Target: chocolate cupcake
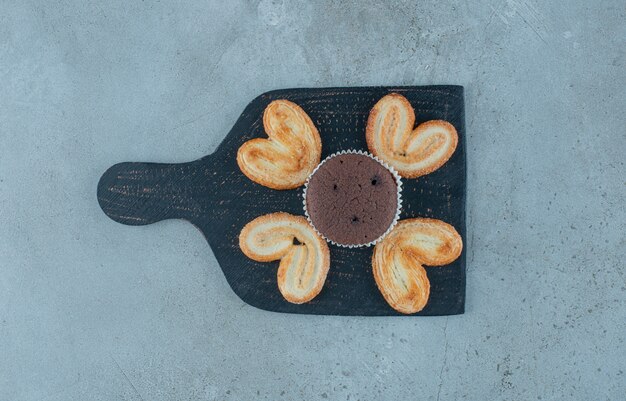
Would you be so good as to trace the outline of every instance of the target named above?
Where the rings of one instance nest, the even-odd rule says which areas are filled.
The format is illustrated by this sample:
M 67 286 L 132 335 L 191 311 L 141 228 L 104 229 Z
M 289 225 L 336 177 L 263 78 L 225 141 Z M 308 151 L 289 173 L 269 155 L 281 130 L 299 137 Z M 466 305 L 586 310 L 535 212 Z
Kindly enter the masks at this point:
M 383 238 L 397 222 L 401 204 L 401 183 L 399 175 L 390 167 L 373 156 L 361 151 L 344 151 L 330 156 L 320 163 L 307 180 L 304 191 L 304 205 L 305 213 L 309 221 L 319 234 L 330 242 L 340 246 L 350 247 L 371 246 Z

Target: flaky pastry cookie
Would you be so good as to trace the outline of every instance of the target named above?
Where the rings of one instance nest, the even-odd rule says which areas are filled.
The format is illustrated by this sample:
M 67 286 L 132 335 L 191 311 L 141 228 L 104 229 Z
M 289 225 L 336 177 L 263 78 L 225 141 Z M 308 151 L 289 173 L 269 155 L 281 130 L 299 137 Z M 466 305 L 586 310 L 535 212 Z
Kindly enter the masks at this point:
M 401 220 L 394 229 L 380 242 L 375 247 L 372 259 L 373 272 L 376 283 L 384 298 L 390 306 L 400 313 L 409 314 L 418 312 L 424 308 L 428 301 L 430 290 L 430 284 L 423 265 L 432 266 L 440 266 L 448 264 L 457 259 L 461 253 L 463 246 L 461 237 L 452 226 L 440 220 L 423 218 Z
M 321 140 L 317 129 L 308 115 L 296 104 L 287 100 L 277 100 L 272 102 L 266 107 L 263 117 L 263 125 L 268 138 L 255 138 L 244 143 L 239 149 L 237 155 L 237 162 L 242 172 L 253 181 L 270 188 L 279 190 L 296 188 L 302 185 L 320 161 L 321 155 Z
M 295 216 L 287 213 L 279 212 L 258 217 L 247 224 L 242 230 L 239 237 L 239 245 L 244 254 L 255 261 L 266 262 L 280 260 L 277 276 L 278 286 L 281 293 L 287 301 L 297 304 L 308 302 L 318 295 L 324 284 L 330 264 L 330 255 L 327 243 L 314 230 L 304 216 Z
M 447 162 L 455 150 L 458 142 L 457 130 L 448 122 L 441 120 L 433 120 L 422 123 L 414 129 L 415 117 L 414 109 L 405 97 L 396 93 L 392 93 L 379 100 L 372 109 L 369 116 L 366 129 L 366 139 L 369 150 L 375 155 L 396 169 L 404 178 L 414 178 L 431 173 Z

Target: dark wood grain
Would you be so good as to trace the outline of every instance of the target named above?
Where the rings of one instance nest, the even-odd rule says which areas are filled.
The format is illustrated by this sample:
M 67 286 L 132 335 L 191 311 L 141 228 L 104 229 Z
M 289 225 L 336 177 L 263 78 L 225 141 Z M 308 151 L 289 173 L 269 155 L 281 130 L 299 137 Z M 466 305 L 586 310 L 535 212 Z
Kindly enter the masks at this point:
M 417 124 L 432 119 L 445 119 L 457 128 L 460 139 L 456 152 L 444 166 L 430 175 L 414 180 L 403 179 L 403 207 L 401 218 L 428 217 L 440 219 L 453 225 L 465 240 L 465 190 L 466 183 L 465 130 L 463 88 L 459 86 L 425 86 L 421 87 L 391 87 L 292 89 L 268 92 L 254 99 L 247 107 L 215 153 L 198 160 L 183 164 L 123 163 L 115 165 L 105 172 L 98 185 L 98 200 L 102 209 L 111 218 L 126 225 L 144 225 L 167 219 L 185 219 L 195 225 L 206 237 L 228 282 L 236 294 L 249 304 L 262 309 L 280 312 L 339 315 L 399 315 L 386 304 L 376 287 L 372 274 L 370 260 L 373 248 L 350 249 L 331 246 L 331 266 L 326 284 L 319 296 L 309 303 L 301 305 L 290 304 L 282 298 L 277 288 L 276 273 L 278 262 L 260 264 L 245 257 L 238 247 L 238 235 L 242 227 L 257 216 L 278 211 L 302 215 L 302 189 L 283 191 L 272 190 L 254 183 L 241 173 L 236 163 L 237 149 L 248 139 L 265 136 L 262 125 L 262 112 L 272 100 L 284 98 L 296 102 L 308 113 L 320 131 L 323 147 L 322 158 L 337 151 L 348 149 L 366 149 L 365 126 L 370 109 L 385 94 L 396 92 L 406 96 L 415 109 Z M 465 241 L 465 250 L 458 260 L 445 267 L 426 267 L 431 284 L 430 299 L 425 309 L 416 315 L 447 315 L 464 313 L 465 295 L 465 256 L 468 245 Z

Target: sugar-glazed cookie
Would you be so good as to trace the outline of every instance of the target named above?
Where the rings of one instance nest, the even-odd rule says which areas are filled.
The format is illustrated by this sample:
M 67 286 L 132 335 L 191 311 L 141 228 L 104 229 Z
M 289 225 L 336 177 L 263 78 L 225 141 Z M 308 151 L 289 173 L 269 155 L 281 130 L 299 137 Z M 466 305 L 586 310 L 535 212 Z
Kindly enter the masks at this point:
M 295 216 L 287 213 L 279 212 L 261 216 L 248 223 L 242 230 L 239 237 L 239 245 L 244 254 L 255 261 L 266 262 L 280 260 L 277 276 L 278 286 L 281 293 L 286 300 L 292 303 L 301 304 L 309 301 L 319 294 L 324 284 L 330 264 L 330 255 L 327 243 L 315 232 L 304 216 Z
M 461 253 L 463 246 L 461 237 L 451 225 L 439 220 L 423 218 L 415 218 L 400 221 L 392 231 L 381 241 L 375 247 L 372 259 L 373 274 L 377 285 L 388 304 L 397 311 L 406 314 L 416 313 L 423 309 L 428 301 L 430 290 L 430 284 L 423 265 L 432 266 L 440 266 L 448 264 L 457 259 Z
M 414 129 L 415 119 L 414 109 L 406 98 L 396 93 L 392 93 L 382 98 L 375 104 L 370 113 L 366 129 L 366 139 L 369 151 L 396 169 L 400 175 L 406 178 L 414 178 L 431 173 L 446 163 L 454 152 L 458 142 L 457 130 L 448 122 L 441 120 L 433 120 L 422 123 Z
M 275 100 L 266 107 L 263 117 L 263 126 L 269 138 L 254 138 L 244 143 L 239 149 L 237 155 L 237 162 L 242 172 L 253 181 L 270 188 L 279 190 L 296 188 L 303 185 L 309 175 L 320 162 L 322 145 L 318 131 L 309 116 L 296 104 L 287 100 Z

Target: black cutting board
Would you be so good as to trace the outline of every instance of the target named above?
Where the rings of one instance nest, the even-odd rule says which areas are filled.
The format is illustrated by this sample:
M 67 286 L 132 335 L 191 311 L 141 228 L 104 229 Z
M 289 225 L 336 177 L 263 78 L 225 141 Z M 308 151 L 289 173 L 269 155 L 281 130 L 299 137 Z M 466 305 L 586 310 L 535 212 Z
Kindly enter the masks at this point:
M 464 101 L 462 86 L 422 86 L 418 87 L 379 87 L 290 89 L 267 92 L 254 99 L 245 109 L 230 132 L 214 153 L 195 161 L 179 164 L 145 163 L 122 163 L 114 165 L 103 174 L 98 185 L 98 201 L 104 212 L 114 220 L 127 225 L 143 225 L 174 218 L 190 221 L 205 235 L 230 286 L 243 301 L 258 308 L 280 312 L 311 314 L 376 316 L 400 314 L 389 307 L 377 289 L 371 270 L 372 247 L 351 249 L 330 246 L 331 266 L 322 292 L 309 303 L 298 305 L 287 303 L 278 291 L 276 277 L 278 262 L 262 263 L 248 259 L 238 248 L 238 236 L 243 226 L 260 215 L 281 211 L 303 216 L 302 188 L 285 191 L 273 190 L 254 183 L 241 173 L 236 162 L 237 149 L 251 138 L 266 137 L 262 123 L 263 111 L 270 102 L 277 99 L 288 99 L 300 105 L 319 129 L 322 141 L 322 159 L 334 152 L 351 149 L 366 150 L 365 129 L 369 111 L 378 100 L 387 94 L 394 92 L 404 95 L 415 109 L 416 124 L 433 119 L 442 119 L 454 124 L 459 135 L 458 147 L 449 161 L 435 172 L 418 179 L 403 179 L 403 204 L 401 219 L 416 217 L 436 218 L 452 224 L 464 239 L 465 248 L 461 256 L 452 264 L 441 267 L 425 267 L 432 287 L 427 307 L 415 315 L 450 315 L 464 313 L 465 291 L 465 258 L 467 247 L 465 232 L 465 200 L 466 178 Z

